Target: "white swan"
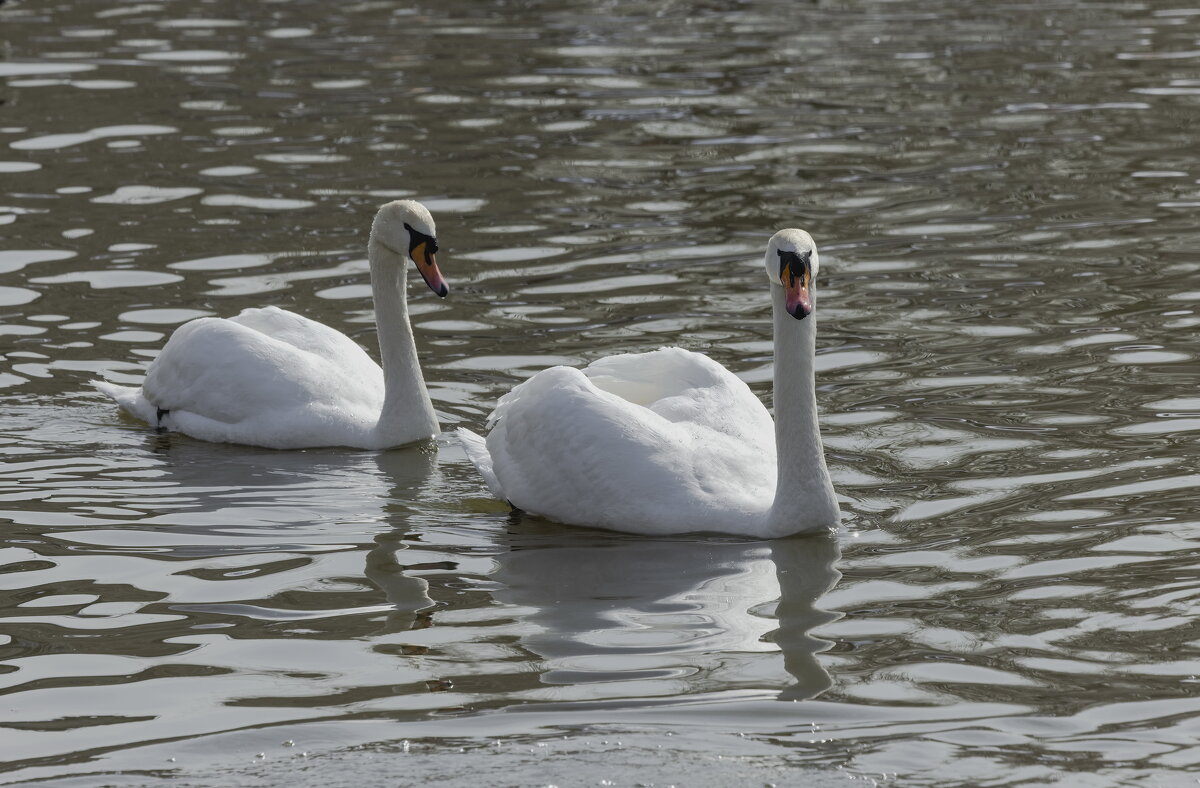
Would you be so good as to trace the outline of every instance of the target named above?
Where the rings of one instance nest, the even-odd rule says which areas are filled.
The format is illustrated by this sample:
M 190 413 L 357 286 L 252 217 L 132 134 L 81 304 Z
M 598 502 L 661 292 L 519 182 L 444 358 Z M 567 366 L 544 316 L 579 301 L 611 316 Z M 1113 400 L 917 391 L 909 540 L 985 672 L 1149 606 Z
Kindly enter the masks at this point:
M 401 200 L 382 205 L 374 220 L 367 248 L 383 369 L 353 340 L 331 327 L 276 307 L 246 309 L 234 318 L 202 318 L 188 322 L 175 331 L 149 369 L 140 389 L 93 380 L 93 384 L 128 412 L 154 426 L 208 441 L 247 444 L 279 449 L 333 446 L 380 449 L 434 437 L 440 429 L 420 371 L 406 300 L 406 258 L 411 258 L 430 289 L 443 298 L 449 290 L 436 264 L 437 245 L 434 221 L 426 208 L 417 201 Z
M 840 514 L 825 462 L 818 426 L 814 380 L 815 328 L 813 280 L 818 270 L 818 253 L 808 233 L 788 228 L 771 237 L 765 256 L 773 306 L 775 343 L 774 420 L 744 382 L 708 357 L 678 348 L 602 358 L 582 370 L 560 366 L 541 371 L 501 398 L 489 421 L 492 430 L 485 440 L 465 429 L 457 430 L 467 453 L 495 495 L 517 508 L 564 523 L 651 535 L 711 531 L 765 538 L 832 529 Z

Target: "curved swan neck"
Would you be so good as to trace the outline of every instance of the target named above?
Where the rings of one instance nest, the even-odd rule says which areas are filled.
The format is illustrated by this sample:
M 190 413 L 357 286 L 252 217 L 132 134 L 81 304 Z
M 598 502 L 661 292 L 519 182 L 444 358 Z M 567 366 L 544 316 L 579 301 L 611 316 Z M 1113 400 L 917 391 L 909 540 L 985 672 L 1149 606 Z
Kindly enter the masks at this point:
M 375 431 L 381 446 L 399 445 L 434 436 L 438 431 L 438 423 L 421 372 L 407 306 L 407 260 L 375 240 L 373 230 L 368 250 L 376 324 L 385 386 L 385 399 Z
M 768 515 L 768 527 L 783 533 L 831 528 L 838 523 L 838 507 L 827 469 L 819 429 L 814 375 L 815 354 L 816 310 L 804 320 L 798 320 L 786 312 L 783 287 L 772 286 L 774 333 L 774 413 L 777 455 L 777 483 L 774 501 Z

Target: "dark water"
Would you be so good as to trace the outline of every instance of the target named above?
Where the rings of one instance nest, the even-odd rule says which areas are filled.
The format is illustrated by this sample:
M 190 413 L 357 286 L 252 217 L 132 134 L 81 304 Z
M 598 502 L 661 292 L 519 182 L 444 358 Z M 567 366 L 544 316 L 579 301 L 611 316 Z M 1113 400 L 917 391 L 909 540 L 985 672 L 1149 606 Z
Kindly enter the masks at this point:
M 1196 121 L 1200 103 L 1200 9 L 1170 3 L 652 2 L 67 3 L 0 6 L 0 352 L 0 496 L 0 754 L 7 781 L 98 784 L 842 785 L 1196 785 L 1200 731 L 1197 304 L 1200 294 Z M 451 299 L 411 290 L 418 345 L 443 426 L 480 426 L 496 397 L 539 368 L 676 343 L 712 354 L 770 398 L 771 335 L 760 250 L 777 227 L 805 226 L 822 246 L 819 381 L 826 449 L 846 517 L 836 538 L 753 542 L 706 538 L 655 540 L 591 533 L 512 516 L 486 492 L 452 438 L 432 450 L 269 452 L 156 435 L 116 414 L 86 381 L 134 382 L 175 325 L 194 316 L 278 303 L 375 343 L 363 246 L 373 208 L 394 196 L 418 196 L 436 215 Z

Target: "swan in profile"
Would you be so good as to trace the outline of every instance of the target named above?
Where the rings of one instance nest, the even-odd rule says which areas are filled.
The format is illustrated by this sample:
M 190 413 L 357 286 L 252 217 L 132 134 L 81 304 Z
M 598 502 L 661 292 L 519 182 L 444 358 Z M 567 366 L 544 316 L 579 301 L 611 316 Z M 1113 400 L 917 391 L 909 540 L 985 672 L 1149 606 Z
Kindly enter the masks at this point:
M 501 398 L 488 423 L 491 429 L 486 440 L 463 428 L 458 431 L 466 452 L 494 495 L 516 508 L 563 523 L 650 535 L 716 531 L 764 539 L 833 529 L 839 520 L 839 509 L 826 466 L 818 427 L 814 374 L 815 339 L 814 282 L 820 260 L 811 236 L 799 229 L 785 229 L 770 238 L 765 257 L 774 311 L 774 419 L 742 380 L 706 356 L 678 348 L 601 358 L 582 370 L 560 366 L 542 370 Z
M 199 318 L 178 327 L 149 368 L 140 389 L 93 380 L 94 385 L 132 415 L 160 429 L 182 432 L 197 439 L 287 449 L 328 446 L 383 449 L 434 437 L 440 429 L 418 363 L 406 299 L 406 258 L 412 259 L 427 285 L 441 298 L 449 291 L 436 263 L 437 242 L 434 222 L 428 210 L 417 201 L 401 200 L 382 205 L 374 220 L 367 246 L 382 368 L 350 337 L 326 325 L 274 306 L 245 309 L 236 318 Z

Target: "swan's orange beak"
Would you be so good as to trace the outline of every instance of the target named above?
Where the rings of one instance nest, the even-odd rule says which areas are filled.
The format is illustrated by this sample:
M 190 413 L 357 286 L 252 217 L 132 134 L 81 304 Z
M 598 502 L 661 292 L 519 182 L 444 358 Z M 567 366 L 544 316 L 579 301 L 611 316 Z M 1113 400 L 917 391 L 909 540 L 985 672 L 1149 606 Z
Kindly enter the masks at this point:
M 780 282 L 785 288 L 785 307 L 788 313 L 797 319 L 803 319 L 813 312 L 813 302 L 810 288 L 812 272 L 811 263 L 811 252 L 800 254 L 780 251 Z
M 429 242 L 421 241 L 410 249 L 410 256 L 427 285 L 440 297 L 445 297 L 448 293 L 448 286 L 437 265 L 435 252 L 430 250 Z M 434 249 L 436 249 L 436 242 L 434 242 Z

